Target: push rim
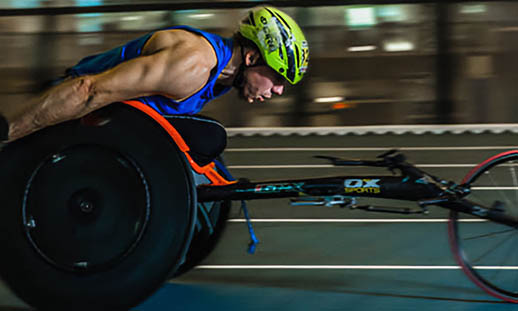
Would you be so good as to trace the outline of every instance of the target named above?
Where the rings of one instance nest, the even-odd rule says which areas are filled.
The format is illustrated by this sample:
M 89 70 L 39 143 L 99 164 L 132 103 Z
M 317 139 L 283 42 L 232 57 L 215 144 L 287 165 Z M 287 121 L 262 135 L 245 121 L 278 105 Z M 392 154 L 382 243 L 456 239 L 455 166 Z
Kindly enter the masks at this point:
M 22 214 L 25 235 L 33 249 L 50 264 L 62 270 L 86 273 L 91 273 L 108 270 L 119 263 L 130 254 L 140 241 L 147 227 L 151 211 L 150 194 L 148 183 L 141 169 L 130 157 L 98 145 L 80 145 L 67 148 L 58 153 L 51 155 L 41 162 L 33 172 L 26 185 L 23 199 Z
M 518 259 L 518 229 L 479 219 L 461 219 L 459 212 L 452 211 L 450 215 L 449 230 L 450 243 L 454 254 L 457 261 L 469 278 L 477 285 L 491 295 L 500 299 L 514 303 L 518 302 L 518 269 L 517 265 Z M 516 217 L 518 222 L 518 151 L 511 151 L 502 153 L 483 162 L 468 173 L 462 182 L 471 186 L 472 193 L 468 199 L 486 206 L 491 206 L 494 201 L 501 201 L 507 212 Z

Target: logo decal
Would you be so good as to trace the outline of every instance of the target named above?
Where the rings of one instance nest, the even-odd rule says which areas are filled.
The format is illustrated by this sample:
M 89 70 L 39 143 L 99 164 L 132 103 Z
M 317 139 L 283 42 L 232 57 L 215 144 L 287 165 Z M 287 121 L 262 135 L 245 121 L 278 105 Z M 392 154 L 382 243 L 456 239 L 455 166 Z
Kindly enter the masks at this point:
M 301 45 L 302 49 L 302 56 L 300 69 L 300 73 L 302 74 L 306 72 L 308 67 L 309 59 L 309 50 L 308 46 L 307 41 L 302 41 Z
M 234 191 L 238 192 L 243 192 L 266 193 L 270 193 L 293 192 L 302 192 L 302 188 L 305 184 L 301 182 L 299 183 L 290 183 L 268 184 L 260 184 L 256 185 L 256 187 L 252 189 L 238 189 Z
M 380 193 L 381 191 L 380 187 L 377 183 L 381 180 L 379 179 L 346 179 L 344 182 L 344 186 L 346 194 L 347 193 Z
M 272 19 L 265 24 L 263 20 L 264 27 L 257 32 L 257 38 L 263 49 L 268 50 L 270 53 L 278 49 L 282 40 L 281 34 L 277 25 Z

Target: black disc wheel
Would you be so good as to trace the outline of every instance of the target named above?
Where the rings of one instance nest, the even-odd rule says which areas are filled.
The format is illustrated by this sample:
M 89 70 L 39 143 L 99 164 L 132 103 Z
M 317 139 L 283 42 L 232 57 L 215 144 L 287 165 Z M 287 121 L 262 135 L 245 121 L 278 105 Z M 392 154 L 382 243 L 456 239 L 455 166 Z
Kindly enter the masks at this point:
M 177 277 L 192 269 L 199 264 L 211 254 L 219 242 L 226 227 L 229 216 L 232 203 L 230 200 L 222 200 L 224 201 L 204 202 L 197 203 L 197 212 L 196 223 L 192 240 L 184 260 L 179 268 L 170 277 Z M 225 164 L 221 156 L 216 159 L 221 165 Z M 225 177 L 224 171 L 217 169 L 218 173 Z
M 98 145 L 82 145 L 66 149 L 43 160 L 30 177 L 25 188 L 22 209 L 22 217 L 27 237 L 36 252 L 49 263 L 62 270 L 82 272 L 90 272 L 107 270 L 121 262 L 138 244 L 148 223 L 151 212 L 149 186 L 148 182 L 139 166 L 128 157 Z
M 214 202 L 210 202 L 198 203 L 198 209 L 197 220 L 194 233 L 191 244 L 185 257 L 184 261 L 181 265 L 178 270 L 174 271 L 171 277 L 178 277 L 196 266 L 209 256 L 216 247 L 226 227 L 231 206 L 231 201 L 218 201 Z
M 471 192 L 466 199 L 486 207 L 491 207 L 499 212 L 505 213 L 516 220 L 516 225 L 512 226 L 501 224 L 453 211 L 450 213 L 449 230 L 449 235 L 451 247 L 457 261 L 469 278 L 478 286 L 491 295 L 498 298 L 509 302 L 518 303 L 518 151 L 508 151 L 495 156 L 481 163 L 468 173 L 462 182 L 470 187 Z
M 122 104 L 113 104 L 99 112 L 104 122 L 72 121 L 48 128 L 6 146 L 0 154 L 0 194 L 3 200 L 0 219 L 2 251 L 0 270 L 3 281 L 24 301 L 39 310 L 126 310 L 140 303 L 162 285 L 169 275 L 178 269 L 192 239 L 196 217 L 196 193 L 192 175 L 183 155 L 167 132 L 148 115 L 132 107 Z

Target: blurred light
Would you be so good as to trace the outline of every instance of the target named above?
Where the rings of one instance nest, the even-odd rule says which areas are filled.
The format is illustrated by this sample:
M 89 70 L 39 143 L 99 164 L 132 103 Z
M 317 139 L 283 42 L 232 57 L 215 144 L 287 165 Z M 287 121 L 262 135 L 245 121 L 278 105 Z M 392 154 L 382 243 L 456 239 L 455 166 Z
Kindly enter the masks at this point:
M 407 19 L 401 5 L 382 5 L 384 6 L 377 7 L 377 16 L 382 19 L 386 22 L 401 22 Z
M 18 8 L 34 8 L 39 6 L 40 5 L 39 0 L 14 0 L 12 5 L 11 6 L 11 7 Z
M 190 18 L 197 19 L 207 19 L 215 16 L 213 15 L 215 14 L 209 13 L 202 13 L 198 14 L 193 14 L 189 15 Z
M 76 5 L 80 7 L 87 7 L 94 6 L 98 6 L 103 4 L 103 0 L 76 0 Z M 102 15 L 99 13 L 86 13 L 84 14 L 78 14 L 78 16 L 82 17 L 86 16 L 87 17 L 94 17 Z M 94 30 L 92 31 L 96 31 L 98 30 Z
M 121 18 L 122 21 L 134 21 L 141 20 L 142 18 L 142 16 L 126 16 Z
M 406 41 L 401 41 L 399 42 L 385 42 L 384 45 L 384 50 L 388 52 L 396 52 L 409 51 L 414 49 L 414 47 L 413 43 Z
M 518 27 L 515 27 L 511 26 L 509 27 L 504 27 L 496 28 L 496 31 L 509 32 L 516 32 L 518 31 Z
M 346 25 L 353 27 L 359 27 L 372 26 L 376 24 L 376 17 L 374 13 L 374 9 L 371 7 L 363 7 L 359 8 L 350 8 L 346 9 L 345 15 L 346 21 Z
M 358 52 L 371 51 L 376 49 L 377 47 L 373 45 L 369 45 L 365 46 L 357 46 L 349 47 L 347 50 L 350 52 Z
M 460 12 L 464 14 L 471 14 L 482 13 L 486 12 L 486 5 L 484 4 L 473 4 L 469 5 L 465 5 L 461 6 Z
M 333 110 L 340 110 L 350 108 L 351 108 L 355 105 L 353 105 L 349 103 L 341 102 L 339 102 L 332 105 L 332 107 Z
M 332 103 L 342 101 L 345 99 L 342 97 L 319 97 L 321 98 L 316 98 L 315 101 L 317 103 Z

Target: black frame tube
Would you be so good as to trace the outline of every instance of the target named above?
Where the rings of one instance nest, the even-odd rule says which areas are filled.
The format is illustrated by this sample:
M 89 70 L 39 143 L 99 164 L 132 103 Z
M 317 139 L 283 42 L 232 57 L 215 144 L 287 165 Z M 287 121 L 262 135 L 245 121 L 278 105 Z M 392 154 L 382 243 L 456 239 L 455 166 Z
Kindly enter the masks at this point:
M 321 197 L 339 195 L 350 197 L 362 197 L 413 201 L 427 203 L 422 206 L 434 205 L 471 215 L 515 228 L 518 228 L 518 223 L 513 216 L 494 208 L 482 206 L 453 194 L 442 195 L 446 192 L 433 182 L 427 182 L 422 178 L 417 179 L 404 176 L 340 176 L 324 178 L 259 182 L 247 182 L 221 186 L 202 185 L 197 187 L 197 198 L 199 202 L 230 200 L 243 200 L 303 197 L 307 196 Z
M 244 182 L 223 186 L 197 186 L 197 197 L 199 202 L 205 202 L 225 200 L 245 200 L 258 199 L 289 198 L 305 196 L 324 196 L 341 195 L 353 197 L 364 197 L 416 201 L 441 196 L 442 190 L 433 183 L 425 182 L 421 179 L 416 179 L 403 176 L 375 176 L 343 176 L 309 179 L 272 181 L 262 182 Z

